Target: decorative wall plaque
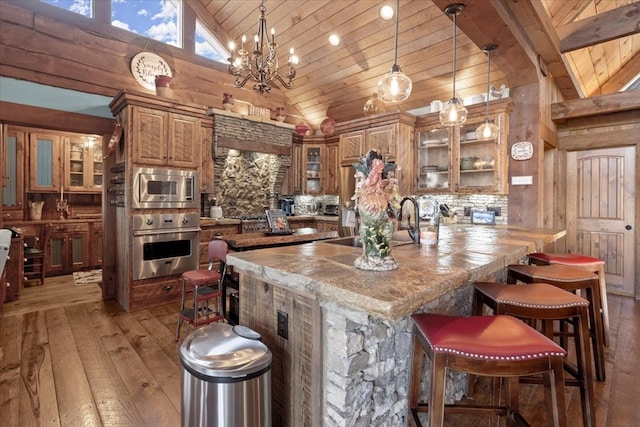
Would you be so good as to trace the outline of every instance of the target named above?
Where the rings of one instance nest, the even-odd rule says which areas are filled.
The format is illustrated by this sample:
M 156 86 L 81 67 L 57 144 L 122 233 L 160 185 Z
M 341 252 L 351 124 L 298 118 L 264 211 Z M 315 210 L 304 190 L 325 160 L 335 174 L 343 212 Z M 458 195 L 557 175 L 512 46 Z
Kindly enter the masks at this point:
M 532 158 L 533 152 L 533 144 L 528 141 L 522 141 L 514 144 L 511 149 L 511 157 L 515 160 L 527 160 Z
M 138 83 L 145 88 L 149 90 L 155 91 L 156 87 L 155 80 L 158 75 L 173 77 L 171 69 L 167 63 L 158 55 L 150 52 L 140 52 L 133 57 L 131 61 L 131 72 Z

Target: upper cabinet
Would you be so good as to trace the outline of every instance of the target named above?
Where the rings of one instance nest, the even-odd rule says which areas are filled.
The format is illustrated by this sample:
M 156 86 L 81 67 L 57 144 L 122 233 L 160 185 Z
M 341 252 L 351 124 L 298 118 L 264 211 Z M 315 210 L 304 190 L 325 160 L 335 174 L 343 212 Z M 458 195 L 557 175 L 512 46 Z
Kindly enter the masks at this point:
M 24 206 L 24 158 L 26 143 L 26 132 L 17 127 L 4 125 L 2 129 L 2 134 L 3 138 L 0 142 L 0 148 L 3 155 L 3 161 L 4 163 L 0 169 L 3 171 L 2 182 L 2 202 L 3 206 L 2 213 L 4 219 L 21 219 Z
M 340 123 L 336 126 L 339 133 L 339 165 L 345 167 L 350 167 L 359 161 L 368 151 L 373 149 L 379 152 L 388 160 L 397 163 L 396 175 L 401 194 L 411 194 L 413 190 L 414 174 L 413 168 L 414 164 L 414 134 L 415 116 L 405 113 L 394 112 L 371 116 Z
M 61 172 L 62 168 L 61 159 L 63 137 L 59 134 L 51 133 L 44 131 L 34 131 L 29 134 L 29 183 L 28 190 L 34 192 L 48 192 L 52 191 L 59 192 L 62 186 L 62 177 Z
M 508 194 L 508 167 L 507 150 L 508 118 L 510 110 L 510 100 L 506 100 L 493 101 L 490 106 L 490 117 L 499 128 L 497 139 L 486 141 L 478 140 L 475 130 L 484 120 L 485 108 L 481 105 L 470 107 L 467 122 L 461 126 L 447 128 L 442 126 L 436 113 L 420 117 L 416 123 L 416 193 L 467 193 Z
M 211 130 L 211 118 L 206 116 L 206 109 L 199 105 L 191 105 L 174 102 L 170 99 L 143 93 L 121 91 L 110 104 L 112 112 L 124 129 L 124 143 L 115 154 L 116 162 L 126 162 L 131 165 L 152 166 L 164 166 L 178 168 L 199 170 L 207 177 L 211 172 L 212 164 L 203 165 L 201 159 L 204 144 L 205 155 L 211 156 L 211 137 L 204 139 L 205 133 Z
M 102 188 L 102 142 L 101 137 L 94 135 L 76 134 L 24 128 L 28 132 L 29 146 L 28 160 L 29 166 L 29 179 L 28 192 L 59 192 L 63 188 L 67 191 L 76 192 L 99 193 Z
M 324 186 L 323 187 L 325 171 L 324 157 L 325 149 L 324 144 L 305 144 L 303 146 L 303 161 L 305 176 L 303 180 L 303 193 L 308 194 L 318 194 L 323 192 Z
M 69 191 L 78 192 L 100 192 L 102 188 L 103 167 L 102 158 L 102 141 L 100 137 L 96 136 L 86 136 L 72 136 L 66 139 L 64 145 L 64 175 L 65 189 Z
M 200 156 L 200 143 L 201 137 L 199 119 L 187 115 L 141 107 L 132 107 L 133 132 L 134 142 L 133 159 L 134 164 L 147 165 L 170 166 L 185 168 L 198 168 L 197 160 Z

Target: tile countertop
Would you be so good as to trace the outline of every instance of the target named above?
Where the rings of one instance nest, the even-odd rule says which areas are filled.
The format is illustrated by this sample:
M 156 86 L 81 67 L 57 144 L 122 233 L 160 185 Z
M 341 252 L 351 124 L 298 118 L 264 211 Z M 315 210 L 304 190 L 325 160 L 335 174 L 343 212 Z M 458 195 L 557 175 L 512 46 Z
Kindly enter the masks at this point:
M 397 270 L 384 272 L 361 271 L 352 265 L 361 252 L 361 248 L 334 244 L 324 241 L 300 245 L 256 250 L 247 252 L 229 254 L 227 262 L 237 270 L 254 274 L 268 282 L 289 288 L 313 294 L 320 299 L 337 303 L 382 319 L 395 320 L 412 313 L 425 304 L 471 281 L 481 280 L 511 264 L 516 263 L 529 253 L 542 250 L 544 246 L 566 236 L 565 230 L 529 229 L 519 227 L 466 225 L 457 224 L 441 226 L 439 243 L 436 247 L 416 246 L 409 244 L 393 247 L 392 253 L 400 265 Z M 406 236 L 406 232 L 396 232 Z

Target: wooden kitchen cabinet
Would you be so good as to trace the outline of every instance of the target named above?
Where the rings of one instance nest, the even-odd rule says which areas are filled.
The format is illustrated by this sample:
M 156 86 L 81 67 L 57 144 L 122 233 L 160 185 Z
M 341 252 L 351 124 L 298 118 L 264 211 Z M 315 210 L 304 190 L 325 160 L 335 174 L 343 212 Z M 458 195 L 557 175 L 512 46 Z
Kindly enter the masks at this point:
M 414 146 L 414 129 L 416 117 L 408 113 L 394 112 L 361 118 L 339 123 L 336 127 L 336 132 L 340 135 L 339 146 L 339 162 L 341 166 L 349 167 L 358 162 L 369 150 L 374 149 L 383 155 L 387 161 L 395 162 L 398 167 L 396 173 L 400 194 L 413 194 L 414 180 L 415 153 Z
M 2 181 L 2 216 L 5 221 L 10 220 L 19 220 L 23 219 L 24 205 L 24 181 L 25 177 L 24 168 L 24 158 L 26 147 L 26 132 L 17 127 L 4 125 L 2 129 L 2 139 L 0 142 L 0 149 L 3 154 L 3 164 L 1 169 L 3 172 Z
M 326 144 L 324 157 L 325 173 L 324 194 L 337 195 L 339 194 L 339 172 L 340 168 L 339 155 L 339 138 L 335 138 L 335 142 L 329 142 Z
M 209 262 L 208 246 L 209 242 L 215 239 L 219 236 L 226 235 L 237 234 L 241 232 L 240 224 L 231 224 L 229 225 L 215 225 L 211 226 L 207 225 L 201 225 L 199 251 L 199 258 L 200 268 L 204 269 L 208 268 Z
M 45 255 L 45 269 L 47 276 L 54 276 L 58 275 L 69 274 L 75 271 L 84 269 L 89 267 L 91 262 L 90 251 L 90 236 L 88 223 L 82 223 L 70 222 L 63 224 L 50 224 L 46 225 L 45 233 L 47 240 Z
M 102 151 L 102 138 L 96 135 L 74 135 L 64 139 L 64 176 L 65 190 L 73 192 L 98 193 L 102 192 L 103 174 Z
M 324 187 L 325 167 L 324 163 L 325 157 L 325 148 L 324 144 L 309 144 L 304 141 L 302 153 L 302 161 L 304 178 L 302 180 L 303 184 L 303 188 L 302 192 L 305 194 L 318 194 L 323 193 Z
M 33 130 L 29 135 L 29 186 L 28 184 L 29 191 L 36 192 L 60 192 L 62 181 L 62 164 L 61 160 L 62 150 L 62 135 L 43 131 Z
M 132 127 L 134 141 L 144 141 L 144 143 L 138 143 L 133 145 L 133 162 L 138 165 L 163 166 L 169 166 L 193 169 L 197 169 L 200 156 L 201 135 L 199 119 L 192 116 L 149 108 L 132 106 Z
M 303 193 L 303 181 L 306 177 L 306 171 L 303 165 L 303 148 L 302 137 L 297 137 L 294 133 L 292 148 L 291 165 L 289 169 L 287 182 L 288 182 L 287 194 L 299 194 Z
M 490 117 L 499 128 L 497 139 L 488 141 L 479 141 L 475 133 L 476 128 L 484 121 L 485 107 L 481 105 L 470 107 L 467 121 L 464 125 L 455 127 L 442 127 L 437 113 L 421 116 L 416 123 L 416 188 L 416 192 L 420 194 L 435 193 L 508 194 L 508 167 L 507 148 L 508 118 L 511 107 L 510 99 L 491 102 Z
M 95 222 L 90 224 L 90 229 L 91 239 L 90 244 L 91 258 L 91 267 L 96 268 L 100 268 L 102 265 L 103 255 L 103 249 L 102 245 L 103 241 L 103 227 L 101 222 Z

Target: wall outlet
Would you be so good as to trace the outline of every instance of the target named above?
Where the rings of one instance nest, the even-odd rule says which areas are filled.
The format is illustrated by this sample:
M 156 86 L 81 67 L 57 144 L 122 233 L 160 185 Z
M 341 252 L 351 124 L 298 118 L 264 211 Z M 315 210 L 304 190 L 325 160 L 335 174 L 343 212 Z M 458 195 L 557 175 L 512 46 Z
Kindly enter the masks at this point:
M 487 206 L 486 210 L 488 211 L 492 211 L 494 212 L 496 217 L 501 216 L 501 207 L 497 207 Z
M 288 314 L 278 310 L 277 313 L 277 334 L 282 337 L 286 339 L 288 339 Z
M 464 209 L 463 214 L 466 217 L 471 216 L 471 213 L 472 207 L 466 206 L 462 209 Z

